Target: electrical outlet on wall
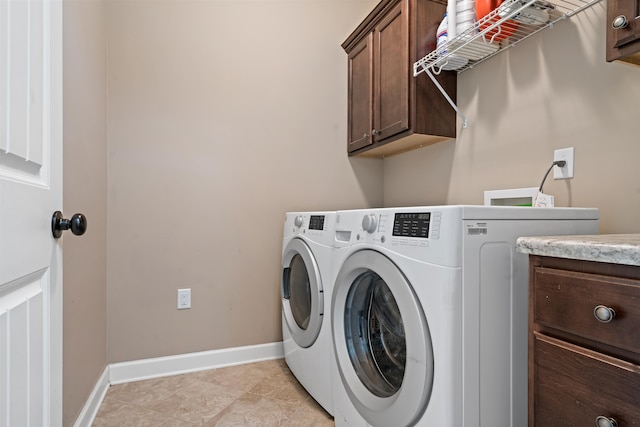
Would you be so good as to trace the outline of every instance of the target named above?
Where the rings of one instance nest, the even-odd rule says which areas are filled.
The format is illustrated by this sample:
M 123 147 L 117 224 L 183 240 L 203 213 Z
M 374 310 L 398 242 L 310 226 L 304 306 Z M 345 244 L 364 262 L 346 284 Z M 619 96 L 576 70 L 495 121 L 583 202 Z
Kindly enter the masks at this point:
M 177 308 L 180 309 L 190 309 L 191 307 L 191 289 L 189 288 L 187 289 L 178 289 Z
M 554 166 L 554 179 L 570 179 L 574 177 L 574 149 L 572 146 L 571 148 L 559 149 L 554 151 L 554 161 L 564 160 L 566 163 L 564 167 Z

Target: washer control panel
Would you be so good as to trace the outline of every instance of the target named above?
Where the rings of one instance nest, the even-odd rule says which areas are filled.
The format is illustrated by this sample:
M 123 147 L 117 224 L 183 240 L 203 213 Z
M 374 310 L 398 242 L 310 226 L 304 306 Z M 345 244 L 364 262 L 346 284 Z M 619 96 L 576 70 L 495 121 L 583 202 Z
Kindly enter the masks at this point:
M 395 237 L 406 237 L 429 238 L 429 229 L 431 217 L 431 213 L 396 213 L 394 219 L 392 235 Z
M 409 258 L 423 260 L 448 266 L 458 266 L 461 250 L 459 245 L 455 245 L 450 242 L 457 242 L 461 235 L 461 222 L 462 210 L 457 206 L 447 206 L 439 207 L 424 206 L 418 207 L 367 209 L 344 211 L 338 212 L 333 244 L 338 248 L 359 244 L 377 246 Z
M 438 240 L 440 236 L 442 215 L 442 211 L 424 211 L 420 212 L 367 213 L 361 217 L 361 225 L 364 235 L 358 235 L 357 240 L 363 239 L 367 241 L 379 241 L 383 243 L 390 238 L 393 245 L 414 243 L 414 245 L 424 246 L 428 245 L 427 240 Z
M 439 239 L 441 227 L 442 212 L 435 211 L 433 212 L 409 212 L 395 213 L 392 234 L 395 237 L 403 237 Z

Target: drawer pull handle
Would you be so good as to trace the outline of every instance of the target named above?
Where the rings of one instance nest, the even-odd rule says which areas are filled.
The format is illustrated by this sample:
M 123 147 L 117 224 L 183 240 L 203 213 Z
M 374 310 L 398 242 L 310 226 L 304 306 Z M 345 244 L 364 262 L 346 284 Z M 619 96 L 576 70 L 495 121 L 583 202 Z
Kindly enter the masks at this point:
M 612 321 L 616 314 L 613 308 L 607 307 L 603 305 L 599 305 L 595 307 L 593 312 L 595 317 L 599 322 L 606 323 Z
M 618 427 L 618 424 L 615 419 L 606 417 L 604 416 L 598 416 L 596 419 L 596 426 L 599 427 Z

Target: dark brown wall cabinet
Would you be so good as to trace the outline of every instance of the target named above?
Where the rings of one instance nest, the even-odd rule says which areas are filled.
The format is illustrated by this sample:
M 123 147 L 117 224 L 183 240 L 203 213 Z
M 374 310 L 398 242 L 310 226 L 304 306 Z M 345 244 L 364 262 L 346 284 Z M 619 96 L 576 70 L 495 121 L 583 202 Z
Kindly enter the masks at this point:
M 607 0 L 607 6 L 606 61 L 620 60 L 640 65 L 640 0 Z
M 530 256 L 529 356 L 529 427 L 540 426 L 568 427 L 595 426 L 627 427 L 640 425 L 640 267 L 534 256 Z
M 348 155 L 362 155 L 376 157 L 388 156 L 455 137 L 456 116 L 455 112 L 431 80 L 423 76 L 413 78 L 413 63 L 435 48 L 436 40 L 436 31 L 446 9 L 446 2 L 436 2 L 429 0 L 382 0 L 342 45 L 348 55 Z M 437 78 L 448 94 L 455 100 L 456 72 L 442 72 Z

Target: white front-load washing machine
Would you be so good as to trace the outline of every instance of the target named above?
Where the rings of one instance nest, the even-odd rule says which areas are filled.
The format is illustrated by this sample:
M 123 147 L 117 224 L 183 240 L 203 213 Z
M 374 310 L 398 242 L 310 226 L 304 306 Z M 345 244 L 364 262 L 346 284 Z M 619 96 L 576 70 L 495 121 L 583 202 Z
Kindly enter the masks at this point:
M 332 248 L 336 212 L 292 212 L 286 214 L 283 237 L 281 288 L 283 340 L 286 363 L 299 382 L 309 393 L 329 414 L 333 415 L 333 403 L 330 379 L 330 357 L 332 352 L 329 310 L 331 302 Z
M 331 368 L 334 393 L 334 418 L 337 426 L 521 427 L 527 425 L 528 257 L 515 251 L 515 241 L 519 236 L 589 234 L 598 234 L 599 214 L 597 209 L 501 207 L 481 206 L 427 206 L 338 212 L 334 256 L 334 283 L 331 314 L 334 351 Z

